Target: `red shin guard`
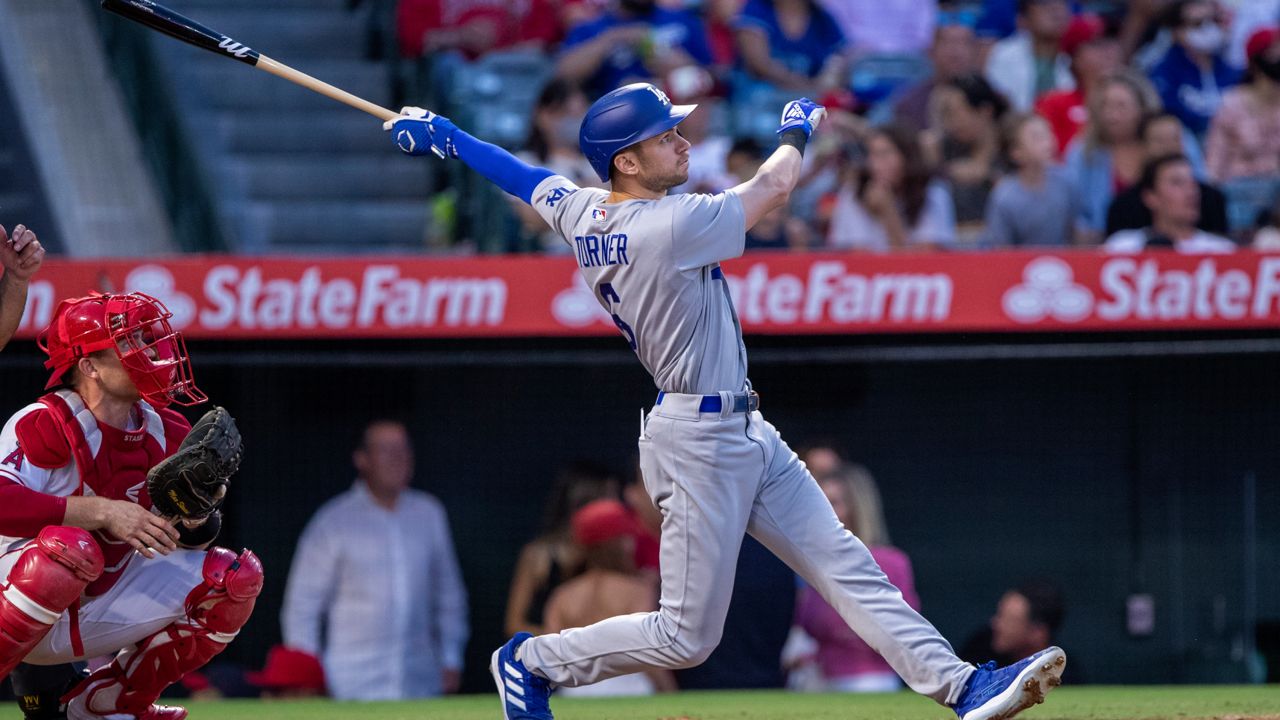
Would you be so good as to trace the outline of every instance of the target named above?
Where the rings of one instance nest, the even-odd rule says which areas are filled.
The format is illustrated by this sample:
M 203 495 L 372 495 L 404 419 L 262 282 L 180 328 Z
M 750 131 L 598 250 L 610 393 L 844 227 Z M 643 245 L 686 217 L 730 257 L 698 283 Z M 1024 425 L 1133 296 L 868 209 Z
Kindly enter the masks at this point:
M 88 532 L 79 528 L 59 526 L 50 526 L 43 529 L 34 540 L 24 548 L 9 574 L 0 596 L 0 679 L 6 677 L 13 669 L 49 631 L 60 615 L 77 601 L 88 584 L 99 577 L 103 570 L 103 556 L 99 547 Z

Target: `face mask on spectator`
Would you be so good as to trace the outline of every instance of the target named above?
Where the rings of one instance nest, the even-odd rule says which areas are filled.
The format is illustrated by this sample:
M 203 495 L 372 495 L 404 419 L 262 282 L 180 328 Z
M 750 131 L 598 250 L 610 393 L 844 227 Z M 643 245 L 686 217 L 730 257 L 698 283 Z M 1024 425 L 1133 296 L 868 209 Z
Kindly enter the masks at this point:
M 1212 54 L 1218 52 L 1224 46 L 1225 36 L 1221 27 L 1215 23 L 1203 23 L 1186 31 L 1186 41 L 1191 48 L 1202 53 Z
M 1280 58 L 1275 59 L 1259 58 L 1256 62 L 1259 70 L 1274 82 L 1280 83 Z

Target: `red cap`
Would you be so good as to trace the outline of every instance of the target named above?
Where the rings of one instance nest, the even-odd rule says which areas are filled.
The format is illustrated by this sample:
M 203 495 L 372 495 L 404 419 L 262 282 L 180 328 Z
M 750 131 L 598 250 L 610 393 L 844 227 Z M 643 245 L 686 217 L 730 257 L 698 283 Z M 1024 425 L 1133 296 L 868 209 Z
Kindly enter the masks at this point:
M 605 499 L 590 502 L 573 514 L 571 521 L 572 532 L 575 542 L 586 547 L 591 547 L 621 537 L 629 535 L 634 536 L 639 530 L 638 525 L 624 504 L 616 500 Z
M 1250 61 L 1254 60 L 1257 56 L 1263 54 L 1278 40 L 1280 40 L 1280 27 L 1274 26 L 1261 28 L 1250 35 L 1246 43 L 1246 58 Z
M 1099 39 L 1105 34 L 1106 28 L 1104 21 L 1097 15 L 1089 13 L 1084 13 L 1074 17 L 1064 33 L 1060 41 L 1060 49 L 1065 55 L 1073 56 L 1081 46 Z
M 252 685 L 263 688 L 282 689 L 302 689 L 323 691 L 325 687 L 324 671 L 318 659 L 309 653 L 281 645 L 275 645 L 269 650 L 266 663 L 261 672 L 246 672 L 246 680 Z

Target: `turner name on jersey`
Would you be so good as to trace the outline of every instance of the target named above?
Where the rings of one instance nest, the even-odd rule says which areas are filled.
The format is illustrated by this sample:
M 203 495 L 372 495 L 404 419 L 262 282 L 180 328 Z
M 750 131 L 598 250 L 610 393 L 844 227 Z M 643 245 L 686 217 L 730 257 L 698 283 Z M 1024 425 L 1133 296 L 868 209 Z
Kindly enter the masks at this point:
M 628 237 L 626 233 L 601 233 L 603 234 L 579 235 L 574 237 L 577 262 L 581 268 L 619 265 L 630 265 L 630 260 L 627 254 L 627 247 Z

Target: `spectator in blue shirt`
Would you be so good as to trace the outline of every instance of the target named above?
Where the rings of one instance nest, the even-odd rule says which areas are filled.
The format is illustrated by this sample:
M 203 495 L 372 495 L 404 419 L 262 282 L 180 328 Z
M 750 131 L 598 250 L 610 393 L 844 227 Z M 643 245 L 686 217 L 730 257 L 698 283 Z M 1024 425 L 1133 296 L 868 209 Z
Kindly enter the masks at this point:
M 847 69 L 847 64 L 841 54 L 845 48 L 845 39 L 834 19 L 812 0 L 747 0 L 738 21 L 736 36 L 744 69 L 752 76 L 781 88 L 815 95 L 842 85 Z
M 1219 7 L 1209 0 L 1178 0 L 1169 7 L 1163 23 L 1173 37 L 1173 43 L 1163 58 L 1152 68 L 1150 75 L 1166 110 L 1178 117 L 1188 129 L 1202 137 L 1221 104 L 1223 90 L 1239 82 L 1241 74 L 1226 63 L 1223 57 L 1227 36 L 1220 22 Z
M 662 77 L 676 68 L 692 64 L 707 65 L 712 61 L 705 25 L 698 17 L 688 12 L 659 7 L 653 0 L 614 0 L 609 10 L 598 18 L 572 28 L 565 39 L 562 52 L 557 64 L 557 74 L 567 79 L 582 83 L 592 97 L 597 97 L 626 83 Z

